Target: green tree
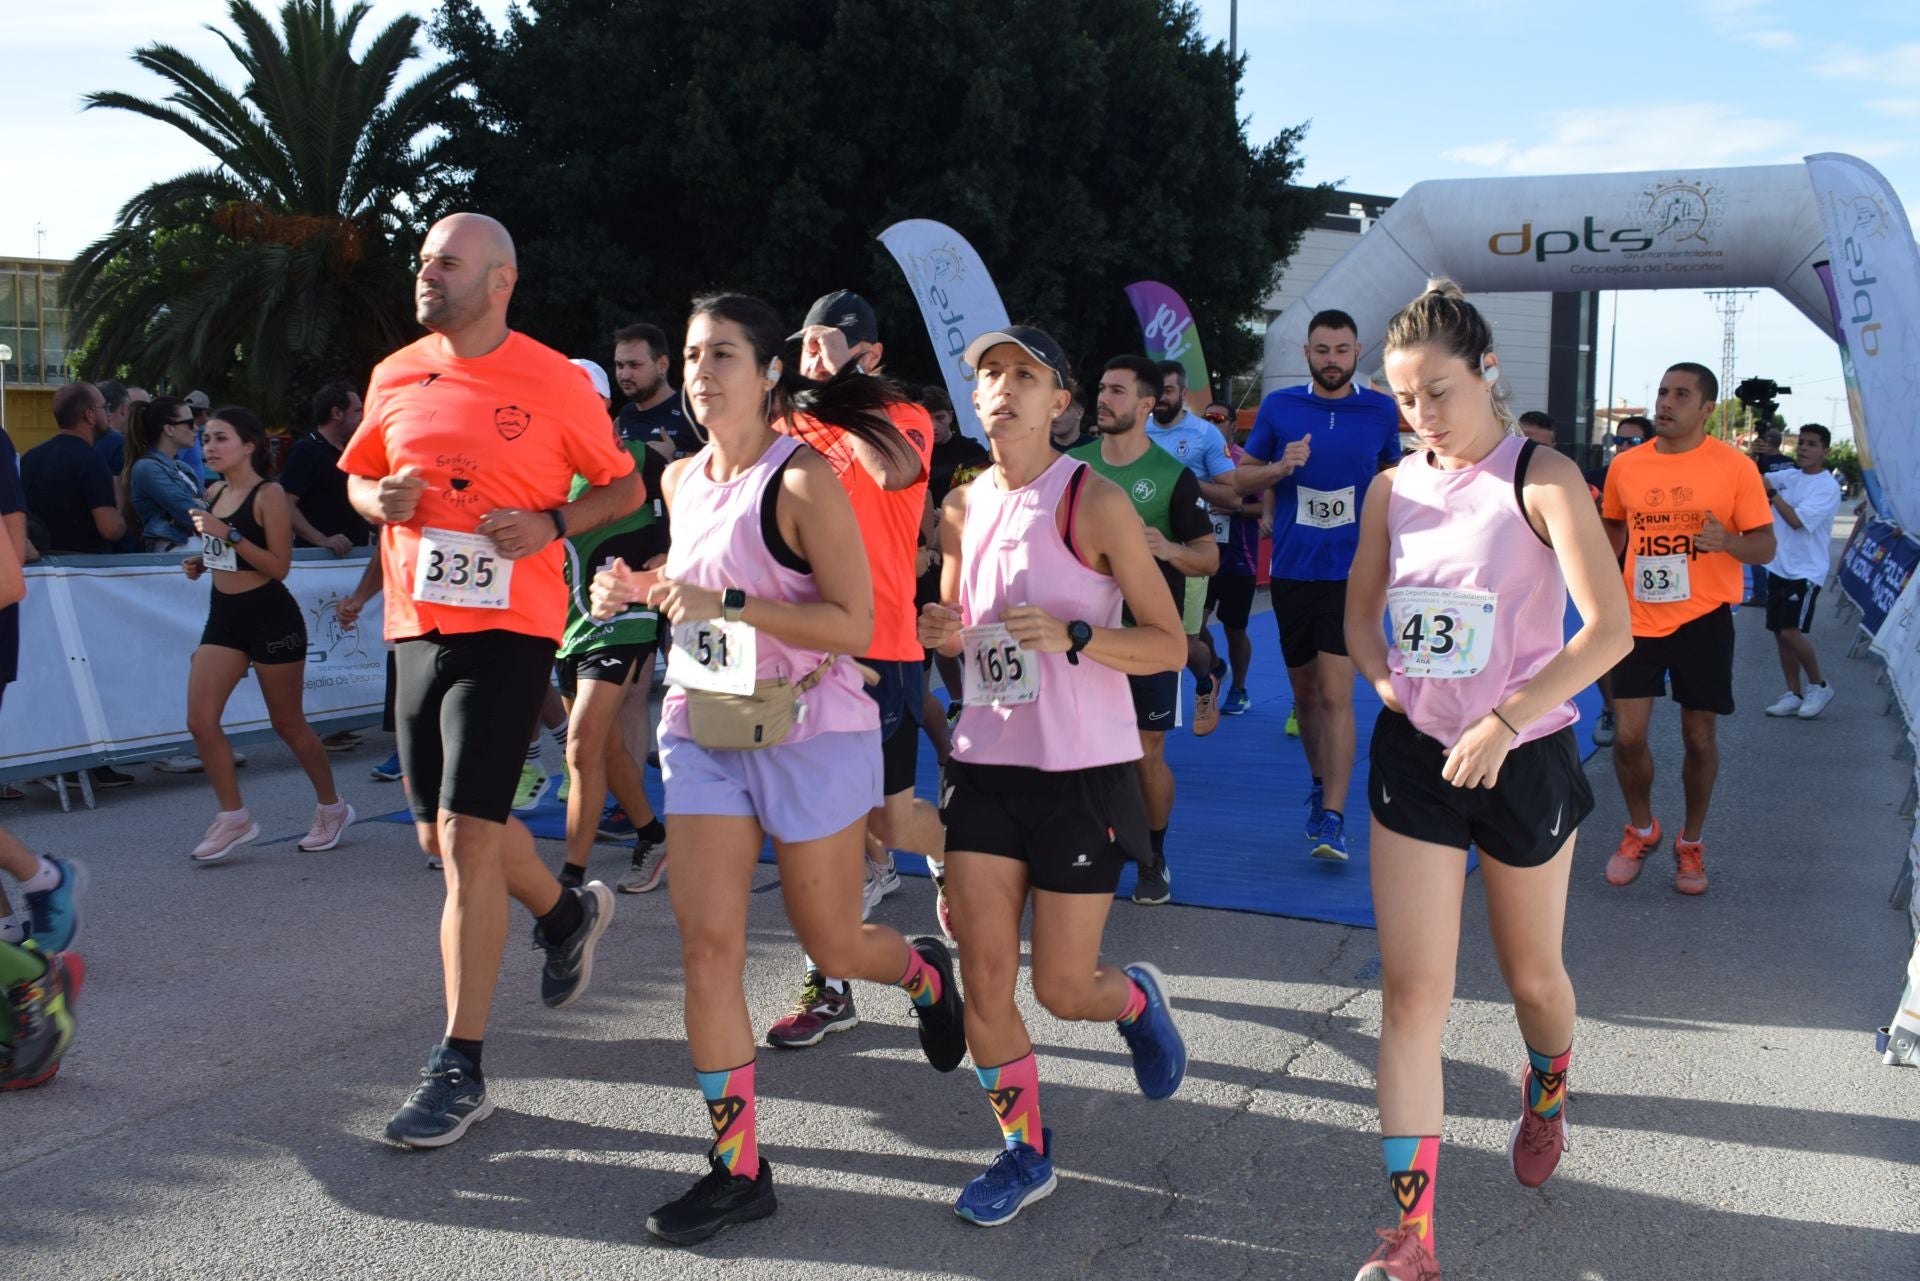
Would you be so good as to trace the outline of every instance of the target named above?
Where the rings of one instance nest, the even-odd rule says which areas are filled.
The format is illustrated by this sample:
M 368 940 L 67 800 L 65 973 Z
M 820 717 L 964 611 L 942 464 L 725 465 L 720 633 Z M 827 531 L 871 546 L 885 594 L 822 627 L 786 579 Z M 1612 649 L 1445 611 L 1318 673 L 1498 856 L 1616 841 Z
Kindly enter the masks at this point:
M 436 204 L 446 173 L 439 142 L 421 138 L 459 83 L 458 70 L 442 65 L 395 92 L 401 69 L 419 54 L 420 19 L 406 15 L 373 34 L 356 57 L 353 47 L 370 7 L 362 2 L 338 13 L 331 0 L 286 0 L 277 27 L 248 0 L 228 0 L 232 32 L 215 27 L 245 77 L 237 93 L 179 49 L 157 44 L 137 48 L 131 59 L 173 86 L 160 102 L 116 90 L 87 94 L 85 107 L 127 111 L 176 128 L 208 152 L 208 166 L 151 185 L 125 202 L 110 233 L 83 251 L 65 281 L 85 377 L 124 372 L 142 380 L 245 396 L 271 420 L 304 422 L 307 397 L 332 378 L 364 379 L 373 362 L 409 336 L 409 267 L 422 220 Z
M 1828 466 L 1839 471 L 1846 479 L 1850 492 L 1857 491 L 1863 482 L 1861 462 L 1854 443 L 1848 439 L 1834 442 L 1828 456 Z
M 1191 303 L 1217 374 L 1241 370 L 1257 361 L 1261 341 L 1247 326 L 1305 228 L 1325 208 L 1325 193 L 1293 187 L 1301 127 L 1254 146 L 1236 114 L 1236 68 L 1222 47 L 1204 42 L 1193 5 L 1169 0 L 842 0 L 771 5 L 754 0 L 528 0 L 495 32 L 470 0 L 446 0 L 434 32 L 476 88 L 468 118 L 449 120 L 448 154 L 466 173 L 469 206 L 500 217 L 517 237 L 522 267 L 515 322 L 556 347 L 605 358 L 614 325 L 649 318 L 677 333 L 693 293 L 719 284 L 761 294 L 797 323 L 811 299 L 836 287 L 856 288 L 877 306 L 892 370 L 919 381 L 935 378 L 936 366 L 907 283 L 875 235 L 900 218 L 927 217 L 952 225 L 982 253 L 1015 320 L 1031 319 L 1054 332 L 1084 374 L 1114 353 L 1141 350 L 1141 335 L 1121 288 L 1140 277 L 1171 282 Z

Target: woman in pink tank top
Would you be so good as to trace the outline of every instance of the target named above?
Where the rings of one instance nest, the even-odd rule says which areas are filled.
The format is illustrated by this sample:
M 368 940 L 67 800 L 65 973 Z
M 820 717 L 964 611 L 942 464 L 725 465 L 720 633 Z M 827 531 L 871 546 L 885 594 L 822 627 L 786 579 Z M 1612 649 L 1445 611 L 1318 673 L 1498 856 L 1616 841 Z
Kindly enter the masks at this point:
M 1374 480 L 1348 585 L 1346 635 L 1353 662 L 1386 703 L 1371 734 L 1369 775 L 1371 873 L 1382 969 L 1383 1013 L 1377 1080 L 1383 1150 L 1399 1221 L 1359 1275 L 1370 1280 L 1435 1275 L 1433 1203 L 1443 1114 L 1441 1037 L 1451 1001 L 1469 845 L 1481 851 L 1493 945 L 1512 994 L 1528 1060 L 1508 1149 L 1515 1177 L 1528 1188 L 1549 1178 L 1566 1146 L 1565 1087 L 1575 1021 L 1574 992 L 1562 962 L 1562 933 L 1576 828 L 1594 806 L 1572 731 L 1574 695 L 1607 672 L 1632 646 L 1623 581 L 1581 474 L 1568 458 L 1512 436 L 1489 325 L 1451 282 L 1440 282 L 1401 311 L 1388 326 L 1384 366 L 1395 397 L 1423 447 Z M 1570 592 L 1584 622 L 1574 638 L 1564 639 L 1565 602 Z
M 977 336 L 964 357 L 978 371 L 974 402 L 992 450 L 994 465 L 948 496 L 940 513 L 941 601 L 924 606 L 918 636 L 927 649 L 962 660 L 964 697 L 946 777 L 947 890 L 968 993 L 967 1045 L 999 1123 L 1004 1146 L 987 1169 L 964 1188 L 954 1206 L 959 1217 L 983 1225 L 1000 1225 L 1055 1188 L 1050 1131 L 1041 1122 L 1036 1062 L 1014 995 L 1021 962 L 1021 918 L 1033 899 L 1033 989 L 1043 1005 L 1063 1020 L 1118 1021 L 1143 1092 L 1153 1099 L 1173 1094 L 1185 1074 L 1186 1050 L 1171 1016 L 1164 975 L 1146 962 L 1115 968 L 1100 961 L 1100 941 L 1124 860 L 1152 856 L 1134 761 L 1142 754 L 1126 676 L 1175 671 L 1186 663 L 1185 633 L 1131 502 L 1119 488 L 1051 448 L 1049 425 L 1068 406 L 1068 365 L 1057 344 L 1041 330 L 1018 326 Z M 1136 625 L 1120 626 L 1124 603 Z
M 686 1037 L 714 1133 L 708 1172 L 689 1192 L 649 1216 L 648 1231 L 672 1244 L 690 1244 L 776 1210 L 772 1174 L 757 1145 L 753 1031 L 743 987 L 749 895 L 763 843 L 772 838 L 789 919 L 810 957 L 831 974 L 902 987 L 919 1021 L 922 1050 L 938 1070 L 951 1072 L 965 1055 L 962 1005 L 948 948 L 937 939 L 906 940 L 897 930 L 861 922 L 866 817 L 883 799 L 878 712 L 850 655 L 865 652 L 873 631 L 873 595 L 866 555 L 850 502 L 825 458 L 774 431 L 771 422 L 798 409 L 887 451 L 905 448 L 883 414 L 882 390 L 855 370 L 814 385 L 782 372 L 785 327 L 767 304 L 739 294 L 695 299 L 685 347 L 684 390 L 690 418 L 708 437 L 706 449 L 667 468 L 661 488 L 672 518 L 671 550 L 661 575 L 636 574 L 618 562 L 594 580 L 594 612 L 602 617 L 643 596 L 672 624 L 660 741 L 668 844 L 676 855 L 668 886 L 683 945 Z M 687 705 L 692 692 L 751 694 L 757 680 L 800 685 L 798 719 L 779 743 L 750 751 L 709 748 L 695 742 Z

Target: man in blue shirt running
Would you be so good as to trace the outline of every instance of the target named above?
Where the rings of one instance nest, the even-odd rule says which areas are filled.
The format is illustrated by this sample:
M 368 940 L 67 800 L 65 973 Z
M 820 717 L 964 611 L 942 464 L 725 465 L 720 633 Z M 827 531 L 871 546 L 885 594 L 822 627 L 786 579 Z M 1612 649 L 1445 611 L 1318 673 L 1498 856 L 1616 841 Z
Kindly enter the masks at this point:
M 1399 413 L 1391 398 L 1352 383 L 1362 347 L 1353 318 L 1343 311 L 1327 310 L 1312 317 L 1304 350 L 1312 381 L 1276 391 L 1264 398 L 1234 478 L 1242 495 L 1274 490 L 1270 593 L 1312 778 L 1307 832 L 1313 857 L 1345 861 L 1344 811 L 1356 750 L 1356 730 L 1352 699 L 1354 671 L 1344 640 L 1346 582 L 1358 542 L 1360 508 L 1373 475 L 1401 458 Z

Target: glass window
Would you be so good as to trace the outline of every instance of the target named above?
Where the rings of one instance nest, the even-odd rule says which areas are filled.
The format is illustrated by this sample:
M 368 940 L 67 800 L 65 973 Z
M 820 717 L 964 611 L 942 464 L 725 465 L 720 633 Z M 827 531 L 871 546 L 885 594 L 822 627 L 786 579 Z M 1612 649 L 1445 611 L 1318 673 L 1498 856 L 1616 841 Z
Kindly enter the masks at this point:
M 24 373 L 23 381 L 29 383 L 43 382 L 40 369 L 40 343 L 37 329 L 24 329 L 19 330 L 19 341 L 14 345 L 15 363 Z M 10 368 L 10 380 L 13 375 Z
M 20 309 L 19 324 L 38 327 L 38 311 L 39 299 L 37 271 L 28 270 L 17 275 L 16 291 Z
M 10 328 L 16 324 L 15 307 L 15 270 L 10 265 L 0 264 L 0 327 Z
M 9 348 L 13 353 L 12 357 L 5 362 L 5 378 L 10 383 L 21 382 L 21 369 L 19 361 L 20 347 L 18 332 L 9 324 L 0 326 L 0 344 Z M 5 275 L 0 275 L 0 279 L 5 279 Z
M 47 383 L 61 384 L 71 380 L 67 365 L 66 334 L 65 315 L 60 312 L 51 311 L 46 313 L 46 324 L 42 333 Z

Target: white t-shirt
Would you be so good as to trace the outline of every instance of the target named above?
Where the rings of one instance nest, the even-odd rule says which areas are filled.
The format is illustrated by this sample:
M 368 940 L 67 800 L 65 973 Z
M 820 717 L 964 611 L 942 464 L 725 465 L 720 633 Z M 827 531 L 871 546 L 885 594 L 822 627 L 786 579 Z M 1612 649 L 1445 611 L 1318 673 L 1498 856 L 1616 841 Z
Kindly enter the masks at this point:
M 1828 474 L 1784 469 L 1767 474 L 1766 480 L 1794 510 L 1803 527 L 1795 530 L 1777 509 L 1772 514 L 1777 544 L 1776 556 L 1767 567 L 1769 573 L 1783 577 L 1808 580 L 1817 586 L 1825 582 L 1831 569 L 1830 544 L 1832 526 L 1842 501 L 1842 487 Z

